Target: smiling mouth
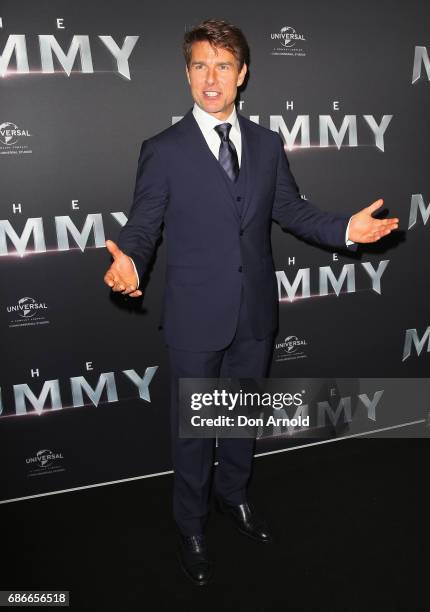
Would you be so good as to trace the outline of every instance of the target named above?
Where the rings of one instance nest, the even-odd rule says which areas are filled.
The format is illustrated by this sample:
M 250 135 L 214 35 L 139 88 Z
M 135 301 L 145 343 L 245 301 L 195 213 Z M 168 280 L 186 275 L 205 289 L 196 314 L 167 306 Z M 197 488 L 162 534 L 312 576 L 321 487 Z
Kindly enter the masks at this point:
M 203 93 L 206 98 L 216 99 L 217 98 L 221 95 L 220 92 L 209 90 L 205 91 Z

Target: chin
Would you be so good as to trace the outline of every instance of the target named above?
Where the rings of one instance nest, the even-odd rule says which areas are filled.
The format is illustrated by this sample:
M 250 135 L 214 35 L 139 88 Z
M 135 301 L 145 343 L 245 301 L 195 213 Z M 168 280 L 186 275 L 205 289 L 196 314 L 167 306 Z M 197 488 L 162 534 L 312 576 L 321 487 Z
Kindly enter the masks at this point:
M 222 105 L 218 104 L 211 104 L 210 102 L 208 103 L 205 99 L 202 104 L 202 108 L 211 112 L 218 112 L 222 110 Z
M 208 107 L 207 112 L 214 113 L 219 113 L 223 112 L 223 109 L 221 108 L 209 108 Z

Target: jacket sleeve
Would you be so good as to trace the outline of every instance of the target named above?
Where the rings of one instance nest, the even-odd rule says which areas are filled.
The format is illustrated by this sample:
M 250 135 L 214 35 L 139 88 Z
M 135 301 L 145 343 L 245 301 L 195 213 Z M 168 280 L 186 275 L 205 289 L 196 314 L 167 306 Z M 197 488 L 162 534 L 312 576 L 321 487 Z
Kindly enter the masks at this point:
M 142 143 L 138 163 L 133 200 L 127 223 L 121 229 L 118 239 L 118 246 L 126 254 L 132 258 L 139 278 L 144 274 L 153 254 L 157 241 L 160 235 L 165 211 L 168 201 L 169 194 L 167 177 L 164 165 L 152 141 L 148 140 Z
M 311 202 L 302 198 L 294 178 L 291 172 L 288 161 L 281 138 L 279 136 L 279 149 L 278 153 L 276 187 L 272 213 L 272 218 L 281 225 L 281 227 L 304 239 L 321 245 L 356 250 L 356 245 L 347 246 L 346 239 L 346 232 L 349 221 L 351 215 L 342 215 L 323 211 Z

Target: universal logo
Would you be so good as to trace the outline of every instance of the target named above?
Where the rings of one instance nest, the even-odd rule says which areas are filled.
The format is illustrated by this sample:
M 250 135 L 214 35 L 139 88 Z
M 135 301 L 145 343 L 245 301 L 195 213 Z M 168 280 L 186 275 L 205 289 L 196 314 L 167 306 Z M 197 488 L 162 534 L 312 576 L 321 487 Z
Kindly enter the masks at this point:
M 23 327 L 41 325 L 50 323 L 46 316 L 46 312 L 48 308 L 45 302 L 41 302 L 32 297 L 23 297 L 18 299 L 17 303 L 6 307 L 7 312 L 13 316 L 14 318 L 10 320 L 9 327 Z
M 296 336 L 289 336 L 279 343 L 275 343 L 275 361 L 279 362 L 296 359 L 306 358 L 307 356 L 304 349 L 307 345 L 306 340 L 301 340 Z
M 28 129 L 22 129 L 15 124 L 10 122 L 4 122 L 0 124 L 0 154 L 13 155 L 26 154 L 30 154 L 33 152 L 26 143 L 26 139 L 30 138 L 32 135 L 30 134 Z
M 28 476 L 34 476 L 65 471 L 65 469 L 62 465 L 62 461 L 65 460 L 61 452 L 53 452 L 47 449 L 43 449 L 36 452 L 34 456 L 26 458 L 26 465 L 30 467 L 28 474 Z
M 291 26 L 284 26 L 277 32 L 270 34 L 271 39 L 275 44 L 270 55 L 296 56 L 306 56 L 306 52 L 304 51 L 303 44 L 306 40 L 303 34 L 299 33 Z

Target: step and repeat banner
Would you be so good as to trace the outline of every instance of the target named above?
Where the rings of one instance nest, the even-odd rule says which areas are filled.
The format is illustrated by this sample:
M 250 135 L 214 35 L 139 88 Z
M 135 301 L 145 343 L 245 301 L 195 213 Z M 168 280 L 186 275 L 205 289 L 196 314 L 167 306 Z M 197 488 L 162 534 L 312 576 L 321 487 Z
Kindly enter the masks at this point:
M 216 16 L 241 26 L 251 46 L 250 78 L 238 102 L 239 113 L 280 134 L 302 195 L 326 210 L 352 214 L 382 196 L 386 215 L 400 217 L 400 230 L 372 246 L 361 246 L 356 253 L 335 252 L 308 244 L 273 225 L 272 237 L 279 296 L 280 319 L 270 374 L 271 378 L 322 379 L 334 382 L 319 423 L 321 437 L 346 433 L 355 410 L 367 430 L 414 421 L 405 397 L 405 410 L 379 420 L 377 386 L 367 393 L 353 384 L 342 394 L 335 380 L 362 378 L 422 378 L 428 376 L 430 361 L 430 316 L 428 231 L 430 226 L 429 123 L 430 77 L 430 7 L 427 2 L 306 1 L 287 4 L 280 0 L 257 3 L 220 1 L 215 5 L 196 0 L 182 2 L 126 0 L 120 3 L 63 1 L 3 2 L 0 9 L 0 140 L 1 204 L 0 227 L 0 319 L 1 341 L 0 413 L 1 501 L 171 471 L 168 412 L 169 378 L 163 333 L 159 326 L 165 271 L 165 244 L 160 240 L 144 298 L 136 301 L 112 294 L 102 281 L 110 261 L 104 239 L 116 239 L 130 209 L 141 141 L 177 122 L 192 106 L 181 48 L 184 31 L 204 19 Z M 257 441 L 257 454 L 297 443 L 289 430 L 277 429 Z

